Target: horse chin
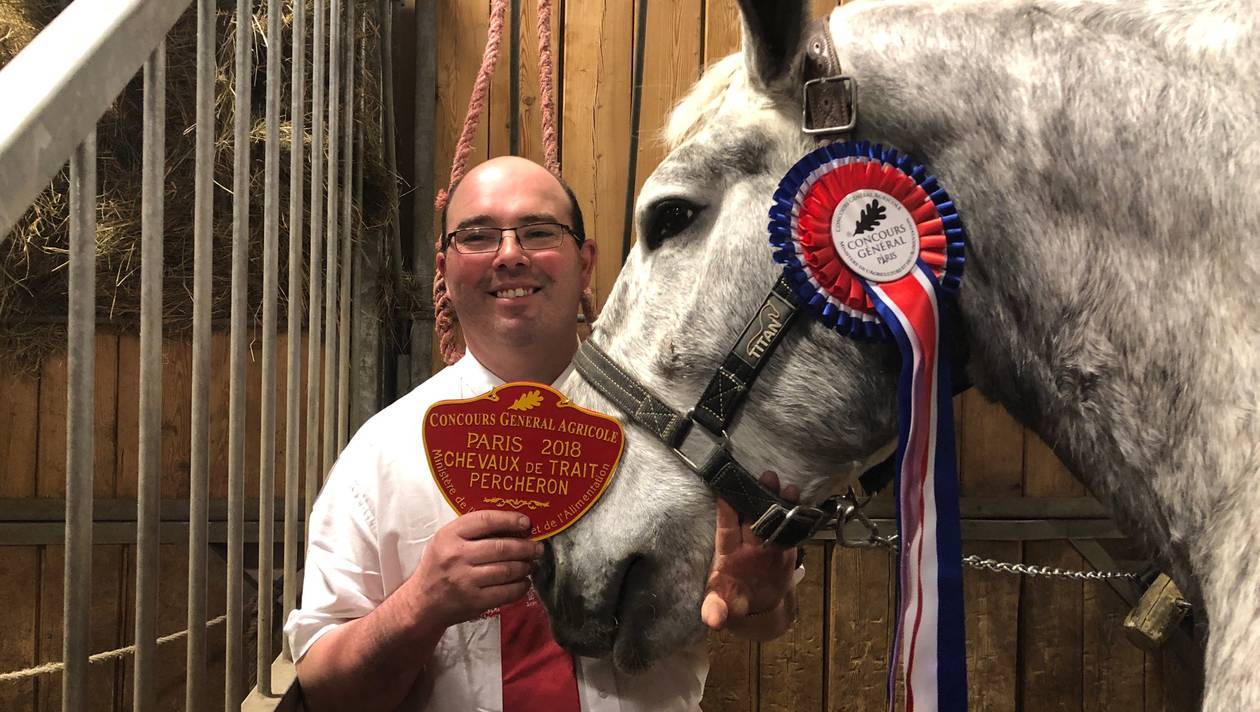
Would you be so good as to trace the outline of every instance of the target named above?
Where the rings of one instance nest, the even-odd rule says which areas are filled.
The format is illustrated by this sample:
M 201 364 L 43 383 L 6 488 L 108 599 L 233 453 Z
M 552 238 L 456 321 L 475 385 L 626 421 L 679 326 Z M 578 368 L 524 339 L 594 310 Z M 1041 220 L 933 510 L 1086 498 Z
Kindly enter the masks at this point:
M 681 574 L 675 561 L 665 565 L 653 555 L 635 555 L 619 563 L 600 566 L 598 575 L 591 575 L 565 563 L 565 553 L 557 555 L 554 543 L 534 579 L 549 613 L 554 637 L 561 646 L 575 655 L 610 659 L 619 670 L 630 673 L 642 672 L 679 649 L 697 641 L 704 634 L 698 613 L 699 591 L 684 581 L 695 573 Z M 576 586 L 579 580 L 588 586 L 597 581 L 597 587 L 588 595 Z M 554 565 L 557 558 L 562 562 L 558 568 Z
M 631 520 L 602 503 L 573 527 L 548 541 L 533 581 L 550 616 L 554 637 L 561 646 L 576 655 L 611 659 L 617 668 L 629 673 L 641 672 L 702 637 L 704 631 L 698 612 L 712 546 L 711 536 L 676 522 L 672 525 Z

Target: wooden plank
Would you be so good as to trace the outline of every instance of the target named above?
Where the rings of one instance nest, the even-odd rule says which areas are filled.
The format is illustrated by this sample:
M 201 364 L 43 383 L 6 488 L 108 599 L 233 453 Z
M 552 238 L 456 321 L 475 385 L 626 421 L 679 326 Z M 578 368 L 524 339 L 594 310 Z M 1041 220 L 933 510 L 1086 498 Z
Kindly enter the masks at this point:
M 966 610 L 967 666 L 970 709 L 979 712 L 1007 712 L 1015 708 L 1018 674 L 1018 617 L 1020 602 L 1020 579 L 1013 575 L 964 568 L 964 591 Z M 964 553 L 1005 561 L 1021 561 L 1022 545 L 1017 542 L 996 542 L 981 541 L 966 543 Z
M 964 568 L 964 597 L 966 610 L 967 662 L 969 700 L 972 710 L 1004 712 L 1015 708 L 1018 674 L 1018 630 L 1020 599 L 1019 577 Z M 960 492 L 964 497 L 994 497 L 1010 501 L 1023 493 L 1022 473 L 1024 464 L 1022 430 L 1000 406 L 988 401 L 973 388 L 954 399 L 959 426 Z M 1018 542 L 968 541 L 963 552 L 1004 561 L 1021 561 L 1023 546 Z
M 208 495 L 211 499 L 227 500 L 228 496 L 228 451 L 229 425 L 227 415 L 229 411 L 229 368 L 230 334 L 226 331 L 214 331 L 211 337 L 211 363 L 221 365 L 211 369 L 209 376 L 209 408 Z M 305 405 L 305 393 L 301 402 Z
M 436 109 L 434 139 L 434 184 L 438 190 L 445 190 L 449 184 L 451 164 L 464 122 L 475 79 L 479 69 L 488 31 L 489 3 L 464 0 L 443 0 L 437 3 L 435 27 L 442 28 L 437 36 Z M 472 153 L 469 158 L 469 166 L 474 165 L 487 157 L 488 139 L 487 122 L 482 120 L 474 136 Z M 435 373 L 443 367 L 438 339 L 433 339 L 432 368 Z M 434 211 L 434 228 L 426 234 L 435 237 L 441 233 L 440 213 Z M 506 59 L 501 55 L 500 70 L 506 66 Z
M 123 551 L 121 546 L 94 546 L 92 553 L 92 581 L 89 649 L 92 654 L 120 648 L 119 621 L 122 616 L 121 583 Z M 40 603 L 40 662 L 63 661 L 64 546 L 48 546 L 45 550 Z M 89 698 L 98 701 L 111 700 L 115 697 L 116 680 L 120 663 L 111 661 L 89 665 L 88 677 Z M 39 708 L 45 710 L 61 709 L 61 686 L 59 676 L 53 675 L 44 678 L 39 690 Z
M 614 0 L 599 0 L 579 6 L 575 3 L 565 3 L 563 55 L 562 150 L 565 176 L 577 195 L 583 212 L 588 236 L 596 241 L 599 251 L 592 284 L 597 304 L 603 304 L 620 269 L 630 127 L 633 37 L 634 3 Z
M 798 613 L 793 627 L 778 639 L 762 644 L 759 671 L 759 711 L 764 712 L 807 712 L 823 710 L 825 666 L 824 648 L 826 637 L 826 548 L 817 542 L 806 545 L 805 576 L 797 586 Z
M 834 547 L 831 553 L 829 584 L 829 632 L 827 644 L 827 710 L 849 712 L 867 712 L 886 708 L 886 679 L 889 662 L 892 601 L 894 597 L 894 561 L 888 552 L 881 550 L 862 550 Z
M 538 0 L 521 0 L 519 98 L 519 155 L 543 164 L 545 158 L 542 127 L 542 108 L 540 90 L 538 59 Z M 562 17 L 560 4 L 552 2 L 551 15 L 552 94 L 555 105 L 555 117 L 558 142 L 561 122 L 560 110 L 563 106 L 561 80 L 564 55 Z
M 703 35 L 700 19 L 702 0 L 654 0 L 648 5 L 643 85 L 635 191 L 638 196 L 646 179 L 666 155 L 666 147 L 659 137 L 672 109 L 686 94 L 698 77 L 701 66 L 701 39 Z
M 976 389 L 970 389 L 960 396 L 962 416 L 960 421 L 961 441 L 960 454 L 960 492 L 965 496 L 1018 496 L 1023 493 L 1022 475 L 1024 463 L 1024 446 L 1022 428 L 998 405 L 987 400 Z
M 1179 644 L 1175 640 L 1158 653 L 1146 655 L 1144 663 L 1145 712 L 1197 712 L 1200 708 L 1199 704 L 1203 689 L 1203 676 L 1200 653 L 1196 650 L 1179 649 Z
M 176 340 L 164 340 L 162 350 L 162 403 L 161 428 L 162 432 L 160 494 L 163 499 L 172 498 L 186 499 L 190 496 L 191 452 L 191 397 L 193 348 L 190 335 L 186 338 L 182 335 Z M 226 417 L 226 410 L 218 413 L 211 413 L 211 417 Z
M 40 369 L 39 416 L 38 469 L 36 491 L 37 497 L 65 497 L 65 485 L 67 446 L 67 361 L 65 352 L 52 354 L 41 363 Z
M 705 0 L 705 22 L 703 44 L 703 56 L 704 66 L 707 67 L 730 54 L 739 51 L 741 47 L 741 20 L 738 4 L 726 0 Z
M 98 497 L 115 497 L 117 492 L 117 426 L 119 393 L 118 388 L 119 334 L 98 332 L 96 338 L 95 395 L 94 447 L 95 455 L 94 494 Z
M 710 633 L 707 638 L 710 667 L 700 708 L 705 712 L 754 712 L 757 698 L 757 667 L 758 651 L 757 646 L 726 631 Z
M 1022 581 L 1022 602 L 1020 620 L 1020 652 L 1024 665 L 1020 693 L 1021 707 L 1029 712 L 1042 710 L 1073 711 L 1083 709 L 1083 621 L 1084 609 L 1082 583 L 1070 580 L 1025 577 Z M 1024 438 L 1025 466 L 1024 492 L 1030 496 L 1078 496 L 1085 492 L 1035 434 L 1027 431 Z M 1066 542 L 1029 542 L 1025 547 L 1025 563 L 1078 570 L 1085 566 L 1082 557 Z
M 136 498 L 138 491 L 139 415 L 139 336 L 135 334 L 119 334 L 118 346 L 116 472 L 116 496 Z
M 512 115 L 520 107 L 513 107 L 511 101 L 512 59 L 511 50 L 513 21 L 512 2 L 507 2 L 497 64 L 491 78 L 483 121 L 487 132 L 487 144 L 484 158 L 477 156 L 471 157 L 469 168 L 487 158 L 512 154 L 511 145 L 513 140 L 511 123 Z M 516 22 L 526 21 L 520 25 L 522 30 L 532 19 L 523 10 L 518 3 Z M 488 30 L 494 0 L 482 0 L 486 13 L 486 22 Z M 517 72 L 522 73 L 533 69 L 517 66 Z M 473 6 L 479 3 L 469 2 Z
M 38 463 L 38 448 L 39 376 L 19 375 L 0 368 L 0 417 L 6 425 L 0 431 L 0 497 L 29 497 L 35 495 Z
M 157 631 L 160 637 L 186 629 L 187 603 L 187 544 L 165 544 L 159 548 L 159 601 Z M 158 645 L 156 659 L 156 709 L 182 709 L 184 702 L 186 637 Z M 207 660 L 206 695 L 203 709 L 224 709 L 225 644 L 224 623 L 211 627 L 207 637 Z M 221 557 L 210 555 L 207 560 L 207 618 L 212 619 L 225 613 L 227 570 Z M 134 632 L 134 609 L 133 596 L 135 572 L 134 557 L 128 557 L 125 576 L 128 588 L 124 616 L 124 640 L 128 644 L 132 643 Z M 128 656 L 124 662 L 121 709 L 131 708 L 134 676 L 134 656 Z M 246 650 L 248 659 L 252 660 L 252 648 Z
M 1118 594 L 1105 584 L 1092 583 L 1083 585 L 1083 711 L 1088 712 L 1108 712 L 1112 710 L 1141 710 L 1145 702 L 1144 678 L 1145 658 L 1143 652 L 1128 641 L 1123 632 L 1123 621 L 1129 607 Z
M 35 547 L 0 547 L 0 639 L 0 671 L 6 672 L 27 668 L 37 663 L 37 630 L 39 615 L 40 550 Z M 9 710 L 33 709 L 36 700 L 37 680 L 29 679 L 24 681 L 0 684 L 0 709 Z

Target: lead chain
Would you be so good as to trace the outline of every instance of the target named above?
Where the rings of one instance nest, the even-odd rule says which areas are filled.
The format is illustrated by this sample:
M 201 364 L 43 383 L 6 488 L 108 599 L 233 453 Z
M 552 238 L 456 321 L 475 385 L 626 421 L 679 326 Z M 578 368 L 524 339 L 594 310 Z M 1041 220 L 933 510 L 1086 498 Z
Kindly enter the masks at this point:
M 869 501 L 869 497 L 860 500 L 851 488 L 840 499 L 841 504 L 835 524 L 836 540 L 842 546 L 848 548 L 886 548 L 894 552 L 897 548 L 897 534 L 882 535 L 876 524 L 862 512 L 863 506 Z M 1119 571 L 1079 571 L 1029 564 L 1011 563 L 969 555 L 963 557 L 962 562 L 973 569 L 1033 577 L 1057 578 L 1086 581 L 1127 580 L 1140 584 L 1141 578 L 1134 573 Z M 867 532 L 866 538 L 849 538 L 845 532 L 845 525 L 855 519 Z

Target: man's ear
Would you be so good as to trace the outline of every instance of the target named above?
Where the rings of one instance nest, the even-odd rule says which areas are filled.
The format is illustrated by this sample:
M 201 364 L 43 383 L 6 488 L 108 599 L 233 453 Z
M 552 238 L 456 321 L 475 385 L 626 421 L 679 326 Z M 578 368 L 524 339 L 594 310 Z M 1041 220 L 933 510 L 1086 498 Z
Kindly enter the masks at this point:
M 446 262 L 446 255 L 445 251 L 438 251 L 435 256 L 435 265 L 437 273 L 441 276 L 445 278 Z
M 579 247 L 579 255 L 582 263 L 581 280 L 581 285 L 583 289 L 589 287 L 597 259 L 598 250 L 595 241 L 588 239 Z

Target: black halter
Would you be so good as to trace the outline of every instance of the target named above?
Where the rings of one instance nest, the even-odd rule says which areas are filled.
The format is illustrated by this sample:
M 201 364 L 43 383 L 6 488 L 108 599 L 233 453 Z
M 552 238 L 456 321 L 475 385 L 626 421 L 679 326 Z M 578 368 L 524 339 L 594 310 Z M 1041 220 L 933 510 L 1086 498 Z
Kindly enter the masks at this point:
M 790 503 L 772 492 L 732 456 L 727 429 L 763 367 L 798 316 L 799 308 L 792 290 L 783 278 L 779 278 L 718 368 L 694 407 L 681 414 L 655 396 L 589 339 L 580 346 L 575 358 L 576 369 L 588 383 L 623 410 L 634 422 L 655 435 L 720 497 L 728 502 L 761 540 L 787 548 L 797 546 L 828 525 L 840 526 L 859 508 L 852 494 L 833 496 L 815 505 Z M 856 118 L 855 82 L 841 74 L 825 17 L 813 24 L 806 37 L 802 131 L 825 142 L 852 130 Z M 894 457 L 890 457 L 861 475 L 858 481 L 865 492 L 872 495 L 894 480 Z

